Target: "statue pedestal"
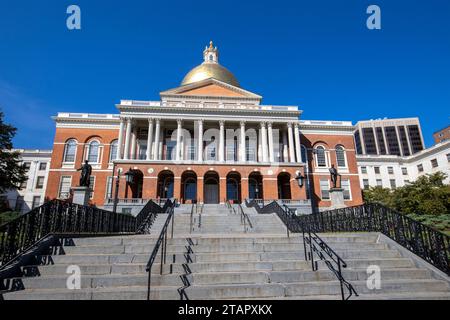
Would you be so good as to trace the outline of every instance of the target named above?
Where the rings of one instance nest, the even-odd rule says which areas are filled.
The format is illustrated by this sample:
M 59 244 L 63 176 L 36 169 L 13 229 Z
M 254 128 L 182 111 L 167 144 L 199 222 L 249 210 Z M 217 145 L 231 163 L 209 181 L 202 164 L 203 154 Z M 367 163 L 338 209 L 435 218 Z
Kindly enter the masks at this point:
M 72 203 L 87 206 L 88 204 L 90 199 L 90 195 L 91 189 L 88 187 L 74 187 L 70 189 L 73 191 L 73 199 Z
M 331 188 L 329 191 L 330 194 L 331 204 L 332 209 L 337 209 L 346 207 L 344 200 L 344 193 L 343 195 L 344 189 L 340 188 Z

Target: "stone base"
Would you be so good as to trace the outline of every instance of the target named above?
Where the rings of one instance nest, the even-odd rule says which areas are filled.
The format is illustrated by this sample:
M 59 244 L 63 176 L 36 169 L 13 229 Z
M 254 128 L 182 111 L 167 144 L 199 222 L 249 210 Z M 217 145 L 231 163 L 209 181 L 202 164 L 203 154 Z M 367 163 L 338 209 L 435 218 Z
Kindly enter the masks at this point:
M 335 209 L 342 208 L 346 207 L 344 200 L 344 194 L 343 196 L 344 189 L 340 188 L 331 188 L 329 191 L 330 195 L 331 205 L 331 209 Z
M 92 190 L 91 188 L 87 187 L 73 187 L 71 189 L 73 193 L 73 198 L 72 202 L 75 204 L 77 204 L 87 206 L 89 202 L 90 198 L 90 193 Z

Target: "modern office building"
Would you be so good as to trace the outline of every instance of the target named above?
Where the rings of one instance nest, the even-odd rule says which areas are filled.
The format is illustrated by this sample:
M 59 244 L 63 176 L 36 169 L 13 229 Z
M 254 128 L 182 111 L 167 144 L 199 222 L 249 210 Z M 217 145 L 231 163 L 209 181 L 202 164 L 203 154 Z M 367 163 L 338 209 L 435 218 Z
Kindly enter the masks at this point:
M 448 175 L 444 183 L 450 184 L 450 141 L 446 141 L 412 155 L 404 157 L 393 155 L 357 155 L 358 168 L 360 179 L 361 188 L 364 189 L 377 186 L 387 188 L 392 188 L 401 187 L 415 180 L 422 175 L 435 173 L 440 171 Z
M 409 156 L 422 151 L 425 147 L 419 120 L 418 118 L 404 118 L 400 119 L 380 119 L 376 120 L 360 121 L 356 124 L 354 136 L 357 153 L 359 155 L 384 155 Z

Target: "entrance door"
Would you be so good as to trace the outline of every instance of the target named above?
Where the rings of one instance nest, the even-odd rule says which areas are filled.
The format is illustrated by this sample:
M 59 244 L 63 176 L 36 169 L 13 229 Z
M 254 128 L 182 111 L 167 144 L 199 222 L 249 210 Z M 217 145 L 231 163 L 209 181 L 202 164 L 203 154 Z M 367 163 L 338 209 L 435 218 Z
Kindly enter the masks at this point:
M 218 204 L 219 202 L 218 185 L 216 184 L 205 184 L 204 190 L 205 196 L 204 202 L 207 204 Z

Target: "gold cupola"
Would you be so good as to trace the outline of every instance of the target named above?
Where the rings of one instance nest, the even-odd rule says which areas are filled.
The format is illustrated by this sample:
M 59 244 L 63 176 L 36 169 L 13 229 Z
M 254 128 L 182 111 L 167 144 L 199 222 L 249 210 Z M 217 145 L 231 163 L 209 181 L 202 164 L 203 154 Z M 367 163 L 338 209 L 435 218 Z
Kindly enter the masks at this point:
M 205 49 L 203 53 L 204 61 L 202 64 L 192 69 L 184 78 L 181 84 L 182 86 L 190 84 L 207 79 L 212 78 L 226 83 L 238 87 L 240 87 L 238 80 L 235 77 L 229 70 L 219 64 L 219 53 L 218 48 L 214 46 L 212 41 L 210 41 L 210 45 L 205 47 Z

